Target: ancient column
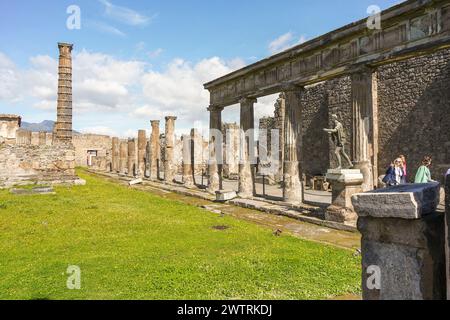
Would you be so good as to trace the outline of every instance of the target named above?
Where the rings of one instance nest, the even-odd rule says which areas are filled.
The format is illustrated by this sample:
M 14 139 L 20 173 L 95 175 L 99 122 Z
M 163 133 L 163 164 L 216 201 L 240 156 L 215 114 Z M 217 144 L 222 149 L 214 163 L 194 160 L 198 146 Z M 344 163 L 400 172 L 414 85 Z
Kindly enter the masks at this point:
M 353 117 L 353 156 L 355 163 L 355 169 L 360 169 L 364 177 L 363 188 L 364 191 L 369 191 L 374 189 L 374 180 L 376 183 L 378 174 L 377 165 L 378 142 L 377 117 L 377 92 L 376 73 L 371 70 L 363 70 L 352 75 L 352 95 Z
M 450 300 L 450 168 L 446 174 L 445 185 L 445 201 L 446 221 L 445 225 L 446 239 L 446 258 L 447 264 L 446 262 L 447 270 L 447 300 Z
M 39 140 L 38 144 L 42 146 L 46 145 L 46 132 L 42 131 L 41 130 L 38 134 L 38 142 Z
M 31 135 L 32 135 L 31 131 L 30 131 L 19 129 L 16 133 L 16 144 L 19 145 L 31 145 Z
M 122 174 L 127 174 L 128 162 L 128 142 L 126 141 L 120 141 L 120 147 L 119 168 L 119 172 Z
M 152 120 L 151 123 L 152 131 L 150 141 L 150 179 L 158 179 L 159 175 L 158 170 L 158 162 L 160 159 L 160 121 L 158 120 Z
M 446 298 L 445 244 L 445 238 L 444 215 L 436 211 L 439 201 L 440 186 L 437 182 L 428 184 L 417 184 L 403 185 L 354 195 L 352 199 L 353 205 L 358 215 L 358 228 L 362 236 L 361 252 L 362 256 L 362 285 L 363 299 L 368 300 L 442 300 Z
M 182 138 L 182 162 L 183 160 L 182 167 L 182 181 L 185 186 L 186 187 L 190 188 L 194 186 L 193 168 L 192 163 L 192 158 L 193 154 L 192 150 L 193 144 L 192 145 L 193 139 L 192 141 L 191 136 L 190 134 L 188 135 L 183 135 Z
M 165 118 L 166 122 L 165 129 L 165 138 L 166 143 L 165 148 L 164 171 L 164 182 L 173 182 L 175 175 L 174 157 L 175 137 L 174 131 L 175 129 L 175 122 L 178 118 L 174 116 L 169 116 Z
M 147 143 L 146 132 L 145 130 L 139 130 L 138 133 L 138 153 L 137 172 L 137 176 L 142 177 L 144 177 L 145 173 L 146 152 L 146 147 Z
M 209 147 L 208 172 L 208 192 L 214 194 L 221 189 L 221 182 L 222 154 L 222 145 L 223 135 L 221 131 L 222 123 L 222 114 L 223 108 L 221 107 L 211 106 L 207 109 L 210 113 Z
M 281 182 L 283 179 L 284 165 L 285 140 L 284 142 L 285 119 L 286 97 L 285 93 L 280 93 L 279 97 L 275 105 L 274 118 L 275 116 L 276 127 L 279 131 L 279 168 L 278 173 L 275 178 L 277 182 Z
M 254 122 L 254 105 L 257 101 L 251 98 L 245 98 L 240 100 L 240 124 L 241 134 L 240 143 L 240 156 L 239 173 L 238 194 L 240 198 L 251 198 L 254 194 L 254 179 L 252 171 L 252 162 L 256 163 L 256 159 L 252 159 L 255 154 Z
M 53 133 L 51 132 L 47 132 L 46 135 L 46 144 L 47 146 L 51 146 L 53 143 Z
M 128 139 L 128 145 L 127 143 L 128 149 L 128 164 L 127 162 L 128 168 L 128 176 L 135 176 L 137 168 L 136 167 L 136 143 L 135 139 L 130 139 L 132 138 Z
M 58 44 L 60 55 L 59 57 L 58 84 L 57 119 L 55 126 L 56 132 L 55 142 L 59 143 L 72 143 L 72 62 L 71 53 L 73 48 L 73 44 L 60 43 Z
M 299 116 L 299 100 L 297 96 L 297 92 L 298 88 L 290 87 L 285 89 L 286 100 L 285 109 L 284 144 L 285 148 L 284 155 L 284 173 L 283 196 L 285 202 L 301 202 L 303 201 L 302 197 L 303 193 L 300 177 L 298 155 L 298 137 L 300 133 L 299 127 L 300 121 Z
M 235 123 L 225 123 L 223 126 L 223 132 L 225 139 L 224 157 L 223 172 L 224 177 L 233 180 L 238 180 L 239 172 L 239 149 L 240 131 L 240 127 Z
M 119 144 L 119 138 L 115 137 L 113 137 L 112 140 L 112 154 L 111 152 L 112 158 L 112 172 L 116 173 L 119 172 L 120 151 Z

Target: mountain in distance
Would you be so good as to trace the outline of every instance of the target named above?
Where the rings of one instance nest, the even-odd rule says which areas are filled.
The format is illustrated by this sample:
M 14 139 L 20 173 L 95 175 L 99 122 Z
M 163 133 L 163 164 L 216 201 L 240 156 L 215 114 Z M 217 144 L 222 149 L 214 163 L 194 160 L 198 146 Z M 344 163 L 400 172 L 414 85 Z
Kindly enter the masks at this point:
M 34 132 L 48 132 L 52 134 L 55 123 L 55 121 L 49 120 L 45 120 L 40 123 L 31 123 L 22 121 L 21 125 L 21 129 Z M 72 131 L 76 134 L 80 133 L 74 130 L 75 131 Z
M 22 129 L 34 132 L 38 132 L 42 131 L 47 132 L 53 132 L 54 124 L 55 126 L 55 121 L 49 120 L 45 120 L 40 123 L 35 123 L 23 122 L 21 123 L 21 127 Z

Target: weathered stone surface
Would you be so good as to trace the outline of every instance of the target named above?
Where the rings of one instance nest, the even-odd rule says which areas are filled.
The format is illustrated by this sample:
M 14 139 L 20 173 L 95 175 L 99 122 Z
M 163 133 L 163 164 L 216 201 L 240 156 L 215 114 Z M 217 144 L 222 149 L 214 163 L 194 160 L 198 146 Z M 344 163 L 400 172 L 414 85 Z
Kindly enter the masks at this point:
M 52 187 L 34 187 L 36 188 L 28 189 L 12 188 L 10 191 L 10 193 L 20 195 L 24 195 L 47 194 L 56 194 L 56 193 Z
M 37 183 L 50 185 L 54 184 L 67 183 L 73 184 L 73 182 L 79 178 L 75 175 L 75 153 L 73 146 L 61 144 L 52 146 L 40 145 L 4 145 L 0 146 L 0 188 L 7 188 L 16 185 L 24 185 Z
M 445 208 L 446 214 L 446 250 L 447 272 L 447 299 L 450 300 L 450 168 L 447 173 L 445 187 L 445 204 L 446 210 Z
M 102 171 L 109 170 L 108 165 L 112 163 L 112 156 L 113 148 L 112 141 L 111 137 L 106 135 L 88 134 L 74 134 L 72 139 L 72 143 L 75 148 L 75 157 L 76 165 L 79 166 L 85 167 L 89 164 L 87 164 L 88 151 L 94 151 L 97 153 L 97 157 L 104 158 L 104 159 L 99 161 L 98 166 Z
M 355 195 L 352 200 L 354 207 L 360 217 L 369 216 L 381 218 L 388 218 L 419 219 L 423 216 L 434 212 L 439 204 L 440 188 L 439 183 L 431 183 L 429 184 L 416 184 L 402 185 L 384 189 L 379 189 L 374 191 Z
M 149 162 L 150 178 L 153 179 L 158 179 L 159 175 L 159 171 L 160 151 L 160 130 L 159 128 L 160 124 L 160 120 L 152 120 L 151 123 L 152 131 L 150 141 L 150 164 Z
M 16 139 L 16 134 L 21 125 L 21 117 L 16 115 L 2 114 L 0 114 L 0 138 L 13 141 Z
M 128 163 L 128 142 L 124 140 L 121 140 L 119 144 L 120 149 L 119 166 L 119 171 L 121 174 L 125 174 L 127 173 Z
M 164 166 L 164 180 L 167 182 L 173 182 L 175 175 L 176 170 L 175 169 L 175 164 L 174 151 L 176 143 L 175 142 L 175 122 L 178 118 L 173 116 L 169 116 L 165 118 L 166 122 L 165 131 L 165 143 Z
M 182 180 L 185 187 L 190 188 L 194 186 L 193 166 L 192 159 L 193 154 L 192 153 L 193 142 L 191 138 L 191 137 L 190 133 L 189 135 L 183 135 L 182 138 L 182 144 L 183 148 L 182 153 Z
M 139 130 L 138 133 L 138 140 L 137 145 L 138 149 L 137 156 L 137 175 L 143 177 L 145 174 L 146 168 L 145 170 L 146 156 L 146 147 L 147 145 L 146 130 Z
M 137 178 L 139 179 L 135 179 L 129 182 L 130 187 L 131 186 L 134 185 L 141 184 L 143 183 L 143 179 L 141 178 Z
M 443 214 L 435 213 L 421 219 L 413 220 L 394 218 L 384 218 L 360 217 L 358 221 L 358 228 L 362 235 L 362 277 L 363 299 L 368 300 L 418 300 L 445 299 L 445 267 Z M 374 288 L 368 284 L 373 284 L 372 271 L 373 266 L 380 269 L 380 288 Z
M 57 117 L 57 120 L 55 126 L 56 135 L 55 140 L 56 143 L 72 143 L 72 60 L 71 53 L 73 48 L 73 44 L 60 43 L 58 44 L 59 50 L 58 85 Z
M 132 177 L 136 175 L 137 167 L 137 163 L 136 144 L 136 140 L 130 138 L 127 145 L 128 149 L 128 154 L 127 161 L 128 159 L 127 165 L 128 169 L 127 171 L 128 175 Z
M 229 190 L 219 190 L 221 191 L 216 191 L 216 201 L 223 202 L 231 200 L 237 197 L 237 193 L 235 191 Z
M 239 168 L 238 196 L 242 198 L 251 198 L 254 194 L 254 177 L 252 172 L 251 159 L 252 152 L 251 151 L 255 146 L 255 139 L 253 130 L 254 128 L 254 104 L 256 103 L 256 99 L 242 99 L 240 102 L 240 122 L 241 136 L 240 140 L 241 156 Z
M 210 107 L 208 110 L 210 113 L 210 133 L 208 151 L 208 185 L 207 189 L 209 193 L 213 194 L 221 188 L 221 174 L 219 171 L 219 164 L 222 157 L 220 153 L 222 153 L 222 143 L 223 133 L 218 137 L 216 133 L 221 130 L 222 124 L 222 108 L 214 108 Z

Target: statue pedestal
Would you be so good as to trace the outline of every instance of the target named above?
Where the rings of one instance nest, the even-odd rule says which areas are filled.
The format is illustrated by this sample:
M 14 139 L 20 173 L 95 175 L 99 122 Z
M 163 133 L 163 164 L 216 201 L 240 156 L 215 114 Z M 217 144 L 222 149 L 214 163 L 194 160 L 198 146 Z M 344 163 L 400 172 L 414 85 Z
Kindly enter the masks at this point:
M 364 179 L 363 175 L 359 169 L 332 169 L 327 171 L 326 179 L 332 186 L 332 205 L 328 207 L 325 215 L 326 220 L 343 223 L 350 222 L 355 222 L 357 219 L 357 215 L 354 210 L 351 199 L 354 194 L 363 192 L 363 187 L 362 187 Z

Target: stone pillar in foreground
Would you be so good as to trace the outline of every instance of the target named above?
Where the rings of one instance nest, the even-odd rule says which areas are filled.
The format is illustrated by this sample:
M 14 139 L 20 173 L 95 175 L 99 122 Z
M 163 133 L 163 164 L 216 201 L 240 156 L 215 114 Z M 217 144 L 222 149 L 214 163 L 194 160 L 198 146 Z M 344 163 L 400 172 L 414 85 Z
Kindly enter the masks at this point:
M 139 130 L 138 133 L 138 144 L 137 142 L 138 147 L 137 158 L 138 156 L 137 165 L 137 176 L 142 177 L 144 177 L 145 173 L 146 153 L 147 140 L 146 135 L 146 130 Z
M 128 164 L 127 162 L 128 168 L 128 176 L 130 176 L 134 177 L 136 173 L 136 143 L 135 139 L 128 139 L 128 145 L 127 143 L 128 149 Z
M 445 185 L 445 189 L 446 221 L 446 246 L 447 276 L 447 300 L 450 300 L 450 168 L 447 173 Z
M 225 139 L 225 147 L 223 151 L 224 155 L 223 172 L 224 177 L 231 180 L 238 180 L 239 176 L 239 148 L 240 132 L 240 128 L 238 124 L 234 123 L 225 123 L 223 126 L 223 132 Z
M 120 141 L 120 150 L 119 165 L 119 173 L 123 174 L 127 174 L 128 170 L 127 171 L 128 165 L 128 143 L 125 141 Z
M 116 173 L 120 171 L 119 168 L 120 151 L 119 144 L 119 138 L 115 137 L 113 137 L 112 140 L 112 172 Z
M 349 223 L 354 224 L 357 219 L 357 215 L 353 207 L 351 198 L 355 194 L 363 192 L 362 186 L 364 179 L 363 175 L 359 169 L 330 169 L 327 173 L 326 178 L 332 187 L 332 204 L 327 209 L 325 215 L 326 220 L 343 223 Z
M 158 163 L 160 159 L 160 147 L 161 149 L 160 142 L 160 121 L 158 120 L 152 120 L 151 123 L 152 130 L 151 134 L 150 143 L 150 163 L 149 167 L 150 173 L 150 179 L 151 179 L 155 180 L 159 178 L 159 172 Z
M 221 107 L 210 106 L 208 110 L 210 114 L 209 147 L 208 175 L 208 186 L 207 188 L 208 192 L 214 194 L 221 189 L 221 168 L 223 163 L 222 158 L 222 147 L 223 135 L 221 131 L 222 123 L 222 114 L 223 108 Z
M 376 73 L 365 69 L 352 75 L 352 96 L 353 118 L 353 151 L 355 163 L 355 169 L 360 169 L 364 179 L 362 185 L 363 191 L 369 191 L 374 189 L 374 181 L 377 181 L 377 176 L 378 172 L 377 165 L 378 143 L 377 110 L 377 92 Z
M 164 182 L 173 182 L 175 175 L 174 155 L 175 141 L 175 122 L 178 118 L 174 116 L 169 116 L 165 118 L 166 122 L 165 129 L 165 138 L 166 143 L 165 147 L 164 176 Z
M 249 198 L 253 197 L 255 191 L 254 186 L 254 179 L 252 169 L 252 159 L 255 155 L 255 151 L 254 122 L 254 105 L 258 100 L 251 98 L 245 98 L 240 100 L 240 127 L 241 131 L 240 144 L 240 155 L 239 174 L 238 195 L 242 198 Z
M 444 215 L 435 211 L 439 203 L 440 187 L 438 183 L 405 185 L 354 195 L 352 200 L 355 209 L 358 214 L 358 228 L 362 235 L 362 283 L 363 299 L 368 300 L 438 300 L 445 299 L 446 293 Z
M 193 154 L 192 149 L 193 145 L 190 133 L 188 136 L 187 134 L 182 136 L 182 158 L 183 156 L 182 163 L 182 181 L 185 187 L 186 187 L 190 188 L 194 186 L 193 167 L 192 164 L 192 158 Z
M 58 143 L 72 143 L 72 60 L 71 53 L 73 48 L 72 44 L 60 43 L 58 44 L 60 56 L 59 57 L 58 82 L 57 118 L 55 126 L 56 135 L 55 140 Z
M 285 149 L 284 154 L 284 171 L 283 198 L 285 202 L 298 203 L 303 201 L 302 197 L 303 193 L 300 177 L 298 155 L 298 138 L 300 134 L 299 123 L 300 123 L 299 114 L 299 109 L 297 93 L 298 88 L 290 87 L 285 90 L 285 106 L 284 129 L 284 145 Z

